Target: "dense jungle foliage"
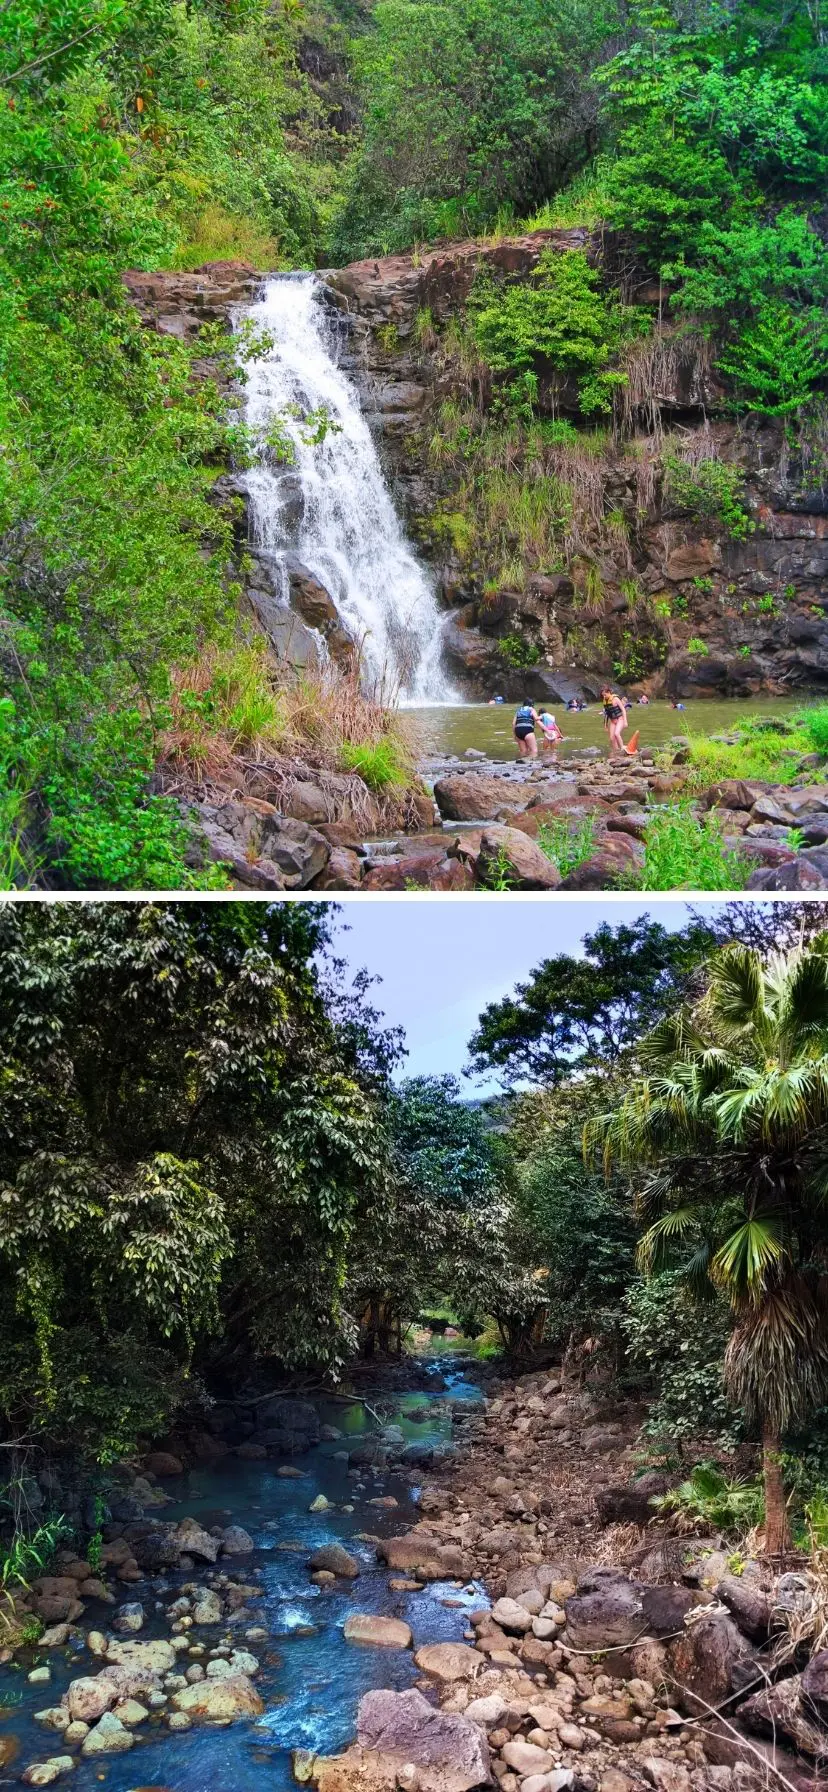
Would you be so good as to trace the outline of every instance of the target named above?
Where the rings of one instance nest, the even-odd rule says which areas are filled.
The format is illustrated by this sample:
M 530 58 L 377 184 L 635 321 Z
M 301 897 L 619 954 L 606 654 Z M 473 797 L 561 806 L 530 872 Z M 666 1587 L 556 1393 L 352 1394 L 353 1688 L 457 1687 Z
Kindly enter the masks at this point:
M 824 1287 L 826 1235 L 823 1194 L 828 1132 L 828 943 L 820 907 L 751 911 L 732 905 L 711 922 L 697 916 L 673 935 L 647 918 L 585 936 L 583 957 L 547 959 L 512 996 L 486 1009 L 471 1043 L 474 1065 L 524 1085 L 511 1099 L 501 1161 L 516 1214 L 545 1270 L 546 1332 L 574 1367 L 587 1364 L 591 1376 L 648 1396 L 648 1458 L 672 1470 L 713 1455 L 726 1462 L 738 1448 L 763 1443 L 764 1487 L 754 1503 L 765 1512 L 767 1547 L 778 1552 L 788 1541 L 791 1507 L 802 1525 L 807 1503 L 822 1498 L 828 1466 L 828 1319 Z
M 306 267 L 528 221 L 601 223 L 616 231 L 630 279 L 660 278 L 687 327 L 711 332 L 734 405 L 790 418 L 819 393 L 828 365 L 826 254 L 819 228 L 828 156 L 824 24 L 808 0 L 668 0 L 566 0 L 552 9 L 532 0 L 410 0 L 59 0 L 8 0 L 0 27 L 0 885 L 181 888 L 223 878 L 191 868 L 179 809 L 152 786 L 181 677 L 202 664 L 197 706 L 223 706 L 212 667 L 232 689 L 249 685 L 250 649 L 240 645 L 228 522 L 208 500 L 217 468 L 249 451 L 227 401 L 227 348 L 211 335 L 196 346 L 142 333 L 120 283 L 124 269 L 191 268 L 213 257 L 241 256 L 257 266 Z M 538 355 L 575 377 L 585 414 L 606 407 L 619 375 L 618 350 L 644 326 L 634 307 L 619 307 L 578 255 L 546 267 L 502 306 L 477 293 L 475 338 L 514 405 L 530 409 Z M 270 672 L 259 665 L 252 700 L 228 705 L 242 735 L 272 721 L 277 707 Z M 555 509 L 554 481 L 539 496 Z
M 355 1351 L 393 1348 L 429 1298 L 446 1290 L 462 1311 L 495 1313 L 515 1338 L 538 1299 L 516 1250 L 508 1207 L 485 1128 L 449 1078 L 390 1083 L 401 1042 L 381 1027 L 362 981 L 345 988 L 331 955 L 331 924 L 325 905 L 7 906 L 0 910 L 0 1028 L 5 1042 L 0 1086 L 0 1432 L 106 1461 L 164 1426 L 181 1401 L 197 1395 L 201 1377 L 243 1378 L 255 1361 L 336 1376 Z
M 487 1355 L 499 1350 L 515 1363 L 562 1358 L 566 1373 L 647 1399 L 642 1455 L 674 1472 L 709 1458 L 742 1465 L 764 1445 L 768 1514 L 783 1537 L 787 1488 L 800 1515 L 828 1481 L 828 1315 L 825 1308 L 824 1166 L 828 1147 L 828 942 L 819 905 L 727 909 L 670 933 L 646 916 L 586 935 L 581 956 L 549 958 L 510 996 L 484 1010 L 472 1043 L 475 1068 L 504 1077 L 504 1098 L 474 1103 L 451 1077 L 402 1077 L 403 1038 L 384 1027 L 366 974 L 347 983 L 335 951 L 334 915 L 323 905 L 158 903 L 0 907 L 0 1026 L 6 1045 L 0 1081 L 0 1441 L 104 1466 L 167 1429 L 177 1413 L 250 1380 L 337 1383 L 354 1360 L 409 1348 L 424 1314 L 438 1310 Z M 519 1090 L 504 1056 L 509 1045 L 519 1064 Z M 544 1016 L 553 1048 L 537 1048 Z

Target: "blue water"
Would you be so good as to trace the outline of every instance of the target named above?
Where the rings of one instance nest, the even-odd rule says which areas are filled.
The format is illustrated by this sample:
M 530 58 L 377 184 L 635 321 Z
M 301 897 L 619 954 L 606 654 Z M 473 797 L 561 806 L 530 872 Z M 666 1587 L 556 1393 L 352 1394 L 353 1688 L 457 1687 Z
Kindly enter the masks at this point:
M 393 1593 L 372 1545 L 357 1534 L 400 1534 L 417 1520 L 418 1488 L 394 1471 L 360 1470 L 358 1479 L 338 1457 L 361 1432 L 375 1428 L 360 1405 L 331 1404 L 320 1416 L 346 1433 L 343 1441 L 320 1445 L 292 1464 L 302 1470 L 302 1480 L 277 1476 L 278 1461 L 248 1462 L 229 1457 L 164 1485 L 175 1501 L 158 1513 L 164 1520 L 191 1514 L 208 1523 L 240 1523 L 256 1541 L 256 1555 L 218 1562 L 216 1571 L 261 1587 L 262 1600 L 250 1601 L 251 1617 L 229 1632 L 262 1663 L 254 1682 L 267 1708 L 260 1720 L 238 1722 L 226 1729 L 197 1728 L 174 1735 L 156 1718 L 140 1726 L 130 1753 L 86 1762 L 55 1733 L 34 1723 L 32 1712 L 58 1703 L 70 1679 L 97 1669 L 84 1647 L 47 1653 L 52 1682 L 32 1688 L 25 1677 L 36 1656 L 20 1667 L 0 1668 L 0 1762 L 10 1735 L 20 1744 L 14 1760 L 0 1774 L 0 1787 L 13 1786 L 28 1763 L 66 1752 L 76 1754 L 76 1770 L 56 1783 L 87 1792 L 102 1785 L 110 1792 L 259 1792 L 264 1782 L 279 1792 L 294 1785 L 289 1752 L 298 1747 L 333 1753 L 353 1739 L 357 1704 L 364 1692 L 376 1687 L 404 1688 L 414 1680 L 413 1652 L 346 1644 L 341 1630 L 348 1614 L 357 1610 L 401 1616 L 411 1625 L 415 1648 L 426 1641 L 462 1639 L 467 1613 L 485 1598 L 480 1588 L 434 1583 L 418 1594 Z M 479 1391 L 455 1366 L 447 1366 L 444 1389 L 434 1393 L 418 1392 L 381 1400 L 383 1413 L 412 1440 L 445 1441 L 451 1436 L 451 1407 L 479 1400 Z M 140 1637 L 170 1634 L 155 1607 L 174 1599 L 181 1581 L 207 1583 L 212 1570 L 206 1565 L 162 1581 L 140 1582 L 123 1590 L 123 1600 L 140 1599 L 148 1615 Z M 312 1585 L 305 1562 L 313 1548 L 340 1539 L 361 1562 L 360 1578 L 324 1590 Z M 107 1628 L 114 1608 L 88 1605 L 83 1628 Z M 310 1513 L 307 1509 L 319 1492 L 336 1504 L 323 1513 Z M 256 1624 L 268 1629 L 268 1640 L 246 1641 L 243 1630 Z M 397 1498 L 397 1509 L 374 1507 L 368 1501 L 387 1494 Z M 224 1630 L 194 1631 L 210 1648 Z M 425 1423 L 409 1419 L 407 1413 L 429 1407 Z

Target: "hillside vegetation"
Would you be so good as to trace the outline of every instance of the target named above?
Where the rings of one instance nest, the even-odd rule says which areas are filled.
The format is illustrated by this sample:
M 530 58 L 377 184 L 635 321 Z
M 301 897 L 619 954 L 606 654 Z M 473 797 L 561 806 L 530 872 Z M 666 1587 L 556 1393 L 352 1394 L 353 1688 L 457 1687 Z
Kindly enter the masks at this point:
M 218 470 L 251 452 L 235 413 L 227 341 L 210 330 L 195 344 L 142 332 L 120 283 L 124 269 L 189 268 L 232 256 L 261 267 L 310 267 L 472 232 L 573 221 L 601 222 L 620 234 L 630 268 L 669 283 L 675 317 L 711 337 L 733 408 L 783 417 L 819 471 L 828 347 L 825 316 L 828 264 L 820 230 L 828 151 L 824 29 L 808 0 L 648 5 L 572 0 L 551 11 L 534 0 L 454 0 L 448 5 L 285 0 L 63 0 L 53 7 L 11 0 L 0 19 L 0 886 L 177 888 L 223 880 L 222 872 L 190 870 L 181 811 L 153 785 L 162 743 L 181 721 L 180 689 L 198 691 L 197 725 L 223 694 L 193 668 L 221 664 L 224 687 L 246 686 L 248 700 L 236 721 L 240 738 L 272 723 L 286 674 L 241 639 L 230 518 L 209 501 Z M 572 262 L 565 271 L 545 266 L 502 310 L 481 290 L 470 322 L 475 352 L 494 373 L 502 415 L 522 429 L 531 415 L 540 358 L 577 378 L 583 416 L 601 419 L 623 374 L 623 352 L 647 323 Z

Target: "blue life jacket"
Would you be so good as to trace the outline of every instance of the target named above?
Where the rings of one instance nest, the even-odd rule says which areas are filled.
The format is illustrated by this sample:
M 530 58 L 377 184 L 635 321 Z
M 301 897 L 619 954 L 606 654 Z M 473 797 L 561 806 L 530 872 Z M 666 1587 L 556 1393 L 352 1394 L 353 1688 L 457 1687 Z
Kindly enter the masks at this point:
M 530 705 L 522 705 L 517 711 L 515 719 L 516 724 L 533 724 L 533 713 Z

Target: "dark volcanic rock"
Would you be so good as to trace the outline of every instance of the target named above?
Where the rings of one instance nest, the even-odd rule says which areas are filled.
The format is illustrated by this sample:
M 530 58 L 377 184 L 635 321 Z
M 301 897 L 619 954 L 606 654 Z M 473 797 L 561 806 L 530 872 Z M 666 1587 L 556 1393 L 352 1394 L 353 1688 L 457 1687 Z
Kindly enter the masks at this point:
M 256 1416 L 259 1440 L 266 1443 L 270 1452 L 291 1456 L 304 1453 L 319 1441 L 320 1420 L 316 1409 L 310 1402 L 279 1396 L 275 1396 L 259 1405 Z

